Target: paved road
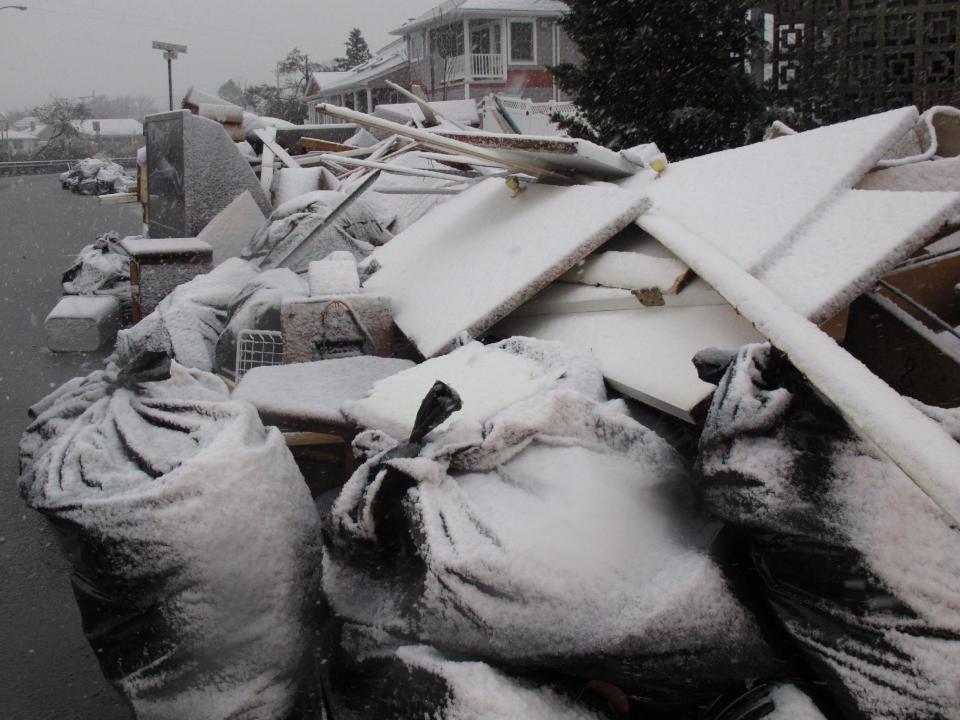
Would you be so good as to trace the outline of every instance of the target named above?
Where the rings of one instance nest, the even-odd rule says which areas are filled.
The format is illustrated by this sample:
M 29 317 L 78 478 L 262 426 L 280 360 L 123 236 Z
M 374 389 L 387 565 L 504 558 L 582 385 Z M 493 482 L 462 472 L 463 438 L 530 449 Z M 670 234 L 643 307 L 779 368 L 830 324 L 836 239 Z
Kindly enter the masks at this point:
M 102 355 L 55 355 L 46 350 L 42 322 L 60 294 L 59 276 L 82 246 L 110 229 L 125 235 L 140 232 L 139 206 L 100 206 L 95 198 L 78 196 L 59 189 L 55 175 L 0 178 L 0 338 L 0 502 L 0 720 L 129 720 L 129 714 L 113 689 L 103 680 L 94 657 L 81 632 L 80 619 L 70 589 L 68 564 L 61 558 L 55 537 L 41 516 L 25 507 L 17 492 L 17 441 L 26 423 L 26 410 L 32 403 L 70 377 L 87 373 L 98 365 Z

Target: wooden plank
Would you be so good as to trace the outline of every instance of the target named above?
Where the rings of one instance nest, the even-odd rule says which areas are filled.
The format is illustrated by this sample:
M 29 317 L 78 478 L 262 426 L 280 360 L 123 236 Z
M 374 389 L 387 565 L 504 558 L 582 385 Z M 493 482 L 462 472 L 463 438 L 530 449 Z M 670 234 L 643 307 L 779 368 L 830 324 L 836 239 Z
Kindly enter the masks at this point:
M 255 135 L 263 142 L 265 148 L 269 147 L 276 156 L 286 167 L 293 168 L 297 168 L 301 167 L 299 163 L 288 154 L 279 144 L 275 142 L 276 130 L 271 128 L 269 133 L 266 129 L 258 129 L 254 131 Z
M 357 149 L 351 146 L 325 140 L 307 137 L 301 137 L 298 142 L 306 151 L 320 151 L 328 153 L 333 152 L 333 153 L 353 151 Z
M 129 192 L 127 193 L 115 193 L 98 196 L 98 203 L 102 205 L 131 204 L 139 202 L 138 194 L 133 192 Z
M 445 137 L 478 147 L 499 150 L 519 151 L 568 155 L 576 155 L 578 151 L 577 141 L 573 140 L 555 139 L 540 137 L 472 132 L 459 134 L 447 132 L 442 132 Z
M 322 103 L 315 108 L 320 112 L 361 125 L 378 129 L 415 140 L 426 146 L 461 154 L 495 163 L 507 168 L 562 185 L 569 185 L 574 183 L 570 176 L 525 161 L 505 157 L 493 151 L 466 143 L 435 133 L 403 125 L 338 106 Z
M 261 168 L 260 183 L 268 198 L 272 199 L 272 184 L 274 173 L 274 154 L 271 145 L 275 143 L 264 142 L 263 149 L 261 155 Z M 266 131 L 267 137 L 271 138 L 275 137 L 275 129 L 271 128 Z M 260 138 L 259 130 L 257 134 Z
M 873 442 L 896 465 L 955 523 L 960 524 L 960 485 L 957 474 L 960 463 L 960 445 L 935 422 L 925 415 L 811 322 L 794 310 L 775 293 L 741 267 L 720 249 L 658 211 L 651 211 L 641 216 L 638 223 L 712 286 L 794 364 L 864 438 Z
M 345 165 L 351 165 L 357 167 L 375 169 L 390 173 L 409 176 L 445 180 L 459 180 L 468 181 L 476 178 L 476 175 L 460 175 L 444 172 L 435 171 L 412 168 L 352 158 L 341 158 L 337 156 L 326 156 L 330 159 L 335 159 Z

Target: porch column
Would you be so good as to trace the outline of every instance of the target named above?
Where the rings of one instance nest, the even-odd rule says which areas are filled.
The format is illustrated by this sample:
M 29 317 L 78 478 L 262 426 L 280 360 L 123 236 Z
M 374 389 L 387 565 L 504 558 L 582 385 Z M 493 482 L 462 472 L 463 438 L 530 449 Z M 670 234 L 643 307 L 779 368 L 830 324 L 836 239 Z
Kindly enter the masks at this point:
M 353 93 L 354 108 L 357 112 L 361 112 L 360 107 L 360 94 L 359 90 L 355 90 Z
M 469 86 L 469 82 L 473 80 L 472 65 L 472 54 L 470 28 L 469 23 L 469 18 L 463 20 L 464 44 L 464 75 L 465 93 Z
M 373 97 L 372 90 L 369 86 L 366 89 L 366 103 L 367 101 L 366 112 L 368 113 L 372 113 L 374 108 L 373 107 Z

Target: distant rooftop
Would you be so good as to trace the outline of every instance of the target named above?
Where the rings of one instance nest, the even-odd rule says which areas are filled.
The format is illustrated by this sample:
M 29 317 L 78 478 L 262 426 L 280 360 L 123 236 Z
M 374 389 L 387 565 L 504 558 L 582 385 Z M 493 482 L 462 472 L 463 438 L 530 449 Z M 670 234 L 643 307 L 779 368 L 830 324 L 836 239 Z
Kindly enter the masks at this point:
M 72 121 L 73 126 L 82 134 L 94 136 L 98 134 L 105 137 L 110 136 L 134 136 L 143 134 L 143 128 L 140 122 L 134 119 L 121 118 L 113 119 L 91 119 L 80 121 Z M 99 133 L 96 128 L 95 123 L 99 123 Z
M 349 71 L 343 72 L 318 73 L 314 74 L 314 79 L 320 87 L 321 94 L 326 94 L 343 89 L 354 87 L 387 74 L 403 66 L 407 61 L 406 45 L 401 38 L 392 42 L 373 55 L 371 59 Z
M 570 11 L 567 3 L 560 0 L 447 0 L 431 10 L 392 31 L 393 35 L 403 35 L 417 29 L 435 24 L 439 21 L 452 21 L 474 16 L 504 15 L 519 16 L 551 16 L 558 17 Z

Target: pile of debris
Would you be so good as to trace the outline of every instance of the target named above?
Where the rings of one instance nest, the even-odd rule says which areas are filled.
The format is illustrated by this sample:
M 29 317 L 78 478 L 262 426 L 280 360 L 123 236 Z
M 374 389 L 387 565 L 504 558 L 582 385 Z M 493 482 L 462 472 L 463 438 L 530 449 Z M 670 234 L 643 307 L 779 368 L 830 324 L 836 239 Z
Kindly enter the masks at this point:
M 93 568 L 77 553 L 81 611 L 105 672 L 141 717 L 370 718 L 685 718 L 705 720 L 953 717 L 960 706 L 960 479 L 960 111 L 905 108 L 799 134 L 782 125 L 763 143 L 671 164 L 653 143 L 618 153 L 578 139 L 483 132 L 405 90 L 416 112 L 365 113 L 321 105 L 339 123 L 313 126 L 249 125 L 242 114 L 194 92 L 184 111 L 148 117 L 142 179 L 149 238 L 103 239 L 79 257 L 58 322 L 107 327 L 94 303 L 126 293 L 132 310 L 104 370 L 69 383 L 35 406 L 21 448 L 21 489 L 29 504 L 71 531 L 67 543 L 97 541 L 106 560 Z M 124 648 L 131 602 L 143 619 L 136 656 Z
M 109 160 L 94 158 L 86 158 L 78 162 L 70 169 L 59 176 L 61 187 L 82 195 L 93 195 L 97 196 L 118 193 L 126 193 L 136 186 L 136 179 L 127 173 L 122 166 Z

